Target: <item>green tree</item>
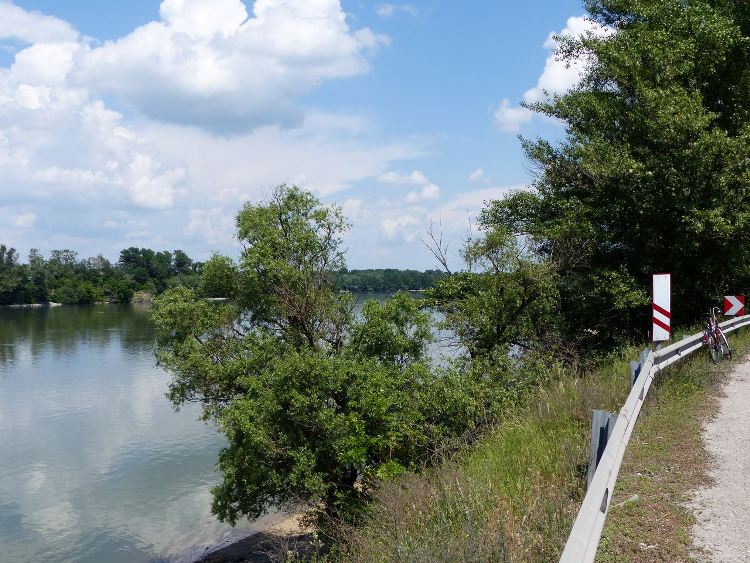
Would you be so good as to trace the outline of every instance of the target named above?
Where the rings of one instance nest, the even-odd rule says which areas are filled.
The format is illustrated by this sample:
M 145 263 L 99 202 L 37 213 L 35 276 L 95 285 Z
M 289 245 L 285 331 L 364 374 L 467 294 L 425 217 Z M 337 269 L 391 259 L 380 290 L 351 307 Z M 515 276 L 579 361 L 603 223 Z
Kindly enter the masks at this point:
M 0 248 L 0 303 L 14 303 L 19 297 L 19 292 L 23 279 L 22 270 L 18 263 L 18 252 L 13 248 L 1 243 Z
M 172 266 L 172 275 L 176 276 L 185 275 L 190 275 L 195 273 L 195 265 L 192 259 L 183 251 L 178 249 L 173 251 Z
M 214 254 L 209 260 L 202 265 L 199 287 L 199 292 L 202 296 L 212 298 L 231 298 L 235 296 L 238 285 L 238 277 L 239 273 L 238 268 L 231 258 L 217 254 Z
M 468 269 L 440 280 L 426 294 L 429 304 L 443 315 L 441 325 L 457 338 L 459 343 L 472 359 L 502 358 L 514 349 L 541 351 L 547 352 L 557 341 L 559 295 L 556 274 L 548 263 L 537 260 L 512 233 L 485 220 L 484 214 L 478 221 L 481 235 L 467 242 L 462 254 Z
M 490 378 L 432 368 L 425 355 L 430 334 L 428 315 L 405 293 L 382 305 L 375 302 L 366 303 L 361 319 L 353 315 L 353 298 L 334 287 L 330 273 L 344 268 L 341 240 L 347 225 L 338 208 L 324 206 L 310 194 L 295 187 L 280 186 L 267 204 L 245 206 L 237 217 L 238 235 L 244 249 L 237 267 L 217 256 L 204 265 L 204 276 L 215 266 L 232 282 L 230 302 L 218 304 L 201 300 L 189 287 L 170 290 L 155 301 L 153 315 L 158 331 L 157 360 L 174 375 L 168 395 L 177 407 L 191 400 L 202 404 L 205 419 L 214 419 L 229 440 L 218 461 L 224 480 L 214 490 L 213 510 L 219 517 L 233 522 L 245 514 L 255 518 L 271 507 L 300 503 L 322 508 L 328 516 L 349 517 L 365 502 L 376 480 L 419 465 L 437 445 L 472 428 L 487 416 L 501 396 Z
M 522 141 L 527 154 L 538 170 L 534 192 L 517 194 L 493 204 L 484 211 L 483 220 L 534 242 L 539 257 L 557 269 L 564 332 L 582 345 L 606 346 L 624 339 L 644 337 L 648 326 L 650 275 L 657 272 L 672 272 L 675 322 L 692 322 L 726 292 L 750 286 L 750 251 L 745 244 L 750 227 L 750 12 L 747 3 L 734 0 L 589 0 L 585 3 L 591 18 L 609 32 L 560 39 L 559 57 L 569 61 L 583 57 L 591 62 L 579 86 L 567 93 L 529 107 L 566 124 L 565 139 L 556 145 L 541 139 Z
M 26 292 L 27 300 L 32 303 L 39 303 L 48 301 L 48 287 L 46 261 L 38 249 L 32 248 L 29 253 L 27 262 L 28 266 L 28 282 Z

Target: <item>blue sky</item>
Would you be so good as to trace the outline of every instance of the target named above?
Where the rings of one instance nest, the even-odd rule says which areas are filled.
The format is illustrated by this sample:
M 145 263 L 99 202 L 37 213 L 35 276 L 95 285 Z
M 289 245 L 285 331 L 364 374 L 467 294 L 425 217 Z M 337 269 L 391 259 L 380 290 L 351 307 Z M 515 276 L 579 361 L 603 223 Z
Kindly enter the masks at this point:
M 238 246 L 233 237 L 233 216 L 244 201 L 257 201 L 280 182 L 296 183 L 314 191 L 326 202 L 342 205 L 353 227 L 347 237 L 350 267 L 434 267 L 420 240 L 431 222 L 440 223 L 455 250 L 483 201 L 529 185 L 530 175 L 516 135 L 560 137 L 561 126 L 533 116 L 517 105 L 573 86 L 580 70 L 555 61 L 550 33 L 579 33 L 589 28 L 578 0 L 455 3 L 428 1 L 394 3 L 324 0 L 183 0 L 112 2 L 49 0 L 0 0 L 0 203 L 0 239 L 25 253 L 30 249 L 75 248 L 84 256 L 100 253 L 113 258 L 123 246 L 181 249 L 202 260 L 214 250 L 236 255 Z

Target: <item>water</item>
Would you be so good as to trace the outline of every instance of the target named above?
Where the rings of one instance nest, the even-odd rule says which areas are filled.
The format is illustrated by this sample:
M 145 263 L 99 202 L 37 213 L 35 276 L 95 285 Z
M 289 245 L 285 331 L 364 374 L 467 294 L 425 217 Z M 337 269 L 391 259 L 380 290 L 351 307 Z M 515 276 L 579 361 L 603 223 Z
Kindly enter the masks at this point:
M 275 514 L 253 524 L 246 522 L 233 529 L 218 522 L 210 513 L 210 487 L 221 480 L 215 469 L 217 454 L 226 441 L 214 428 L 198 420 L 199 410 L 194 404 L 176 413 L 165 396 L 170 376 L 155 366 L 152 347 L 154 331 L 146 308 L 136 306 L 102 305 L 45 309 L 0 309 L 0 562 L 63 561 L 107 563 L 153 561 L 191 561 L 207 547 L 236 538 L 282 518 Z M 370 294 L 361 297 L 384 300 L 388 294 Z M 429 350 L 437 358 L 437 344 Z
M 220 480 L 215 468 L 217 454 L 225 439 L 213 428 L 197 420 L 200 411 L 193 406 L 176 413 L 164 395 L 170 376 L 154 366 L 152 347 L 153 331 L 146 309 L 133 306 L 105 305 L 46 309 L 0 309 L 0 562 L 34 561 L 121 562 L 189 560 L 204 547 L 249 531 L 247 522 L 238 531 L 217 522 L 210 512 L 210 487 Z

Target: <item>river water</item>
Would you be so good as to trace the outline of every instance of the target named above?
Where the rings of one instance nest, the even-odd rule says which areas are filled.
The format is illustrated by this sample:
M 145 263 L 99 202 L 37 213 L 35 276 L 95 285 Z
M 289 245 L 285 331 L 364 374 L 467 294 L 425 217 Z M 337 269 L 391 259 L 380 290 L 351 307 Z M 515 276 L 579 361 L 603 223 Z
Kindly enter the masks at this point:
M 176 413 L 165 396 L 170 376 L 154 364 L 152 345 L 155 333 L 146 308 L 134 305 L 96 305 L 30 309 L 0 308 L 0 563 L 67 561 L 101 563 L 161 561 L 193 561 L 206 547 L 233 540 L 281 519 L 282 515 L 270 515 L 255 523 L 243 522 L 234 529 L 217 521 L 210 513 L 210 487 L 221 480 L 215 469 L 217 454 L 226 441 L 214 428 L 198 420 L 200 410 L 193 404 Z M 386 294 L 367 295 L 383 300 Z M 433 346 L 430 353 L 436 357 L 439 349 Z
M 72 561 L 101 563 L 188 560 L 205 547 L 250 530 L 247 523 L 235 530 L 216 521 L 210 513 L 210 487 L 220 480 L 214 468 L 224 438 L 208 425 L 197 420 L 200 412 L 194 406 L 176 413 L 164 395 L 170 377 L 154 365 L 152 346 L 154 334 L 146 309 L 133 306 L 103 305 L 83 307 L 68 306 L 49 309 L 0 309 L 0 562 Z

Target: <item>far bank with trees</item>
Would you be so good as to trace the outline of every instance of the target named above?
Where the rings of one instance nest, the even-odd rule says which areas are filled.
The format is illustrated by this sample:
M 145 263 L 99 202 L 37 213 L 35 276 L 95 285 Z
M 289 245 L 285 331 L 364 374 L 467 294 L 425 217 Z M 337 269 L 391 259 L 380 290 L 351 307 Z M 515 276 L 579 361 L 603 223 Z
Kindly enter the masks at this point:
M 21 262 L 18 252 L 13 248 L 0 244 L 0 305 L 38 304 L 52 302 L 67 304 L 87 304 L 99 302 L 128 303 L 135 295 L 149 297 L 179 286 L 191 288 L 203 297 L 218 298 L 228 297 L 224 282 L 206 280 L 222 280 L 222 272 L 226 273 L 229 258 L 214 254 L 206 263 L 193 260 L 182 250 L 162 251 L 133 247 L 122 250 L 117 261 L 112 262 L 102 255 L 85 259 L 72 250 L 52 250 L 47 258 L 35 248 L 30 251 L 25 262 Z M 333 273 L 332 278 L 337 288 L 357 293 L 427 289 L 444 276 L 443 272 L 432 270 L 422 272 L 414 270 L 382 269 L 348 270 L 344 268 Z M 204 268 L 208 275 L 201 277 Z

